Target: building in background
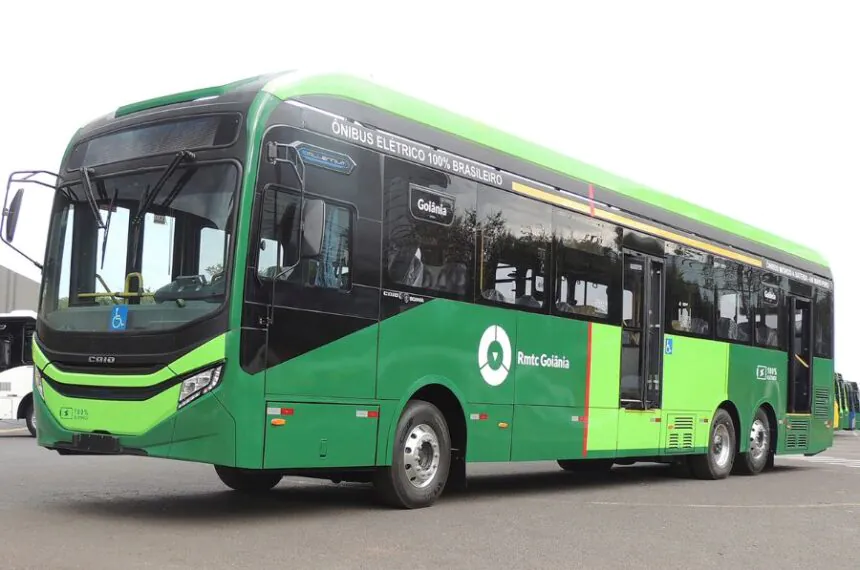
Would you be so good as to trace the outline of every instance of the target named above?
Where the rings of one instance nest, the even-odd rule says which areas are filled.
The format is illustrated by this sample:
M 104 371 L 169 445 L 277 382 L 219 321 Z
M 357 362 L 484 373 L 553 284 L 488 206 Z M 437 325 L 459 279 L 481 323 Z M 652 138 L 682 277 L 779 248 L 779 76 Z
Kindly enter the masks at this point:
M 36 281 L 0 264 L 0 313 L 6 313 L 16 310 L 27 310 L 36 311 L 38 307 L 39 289 L 40 284 Z

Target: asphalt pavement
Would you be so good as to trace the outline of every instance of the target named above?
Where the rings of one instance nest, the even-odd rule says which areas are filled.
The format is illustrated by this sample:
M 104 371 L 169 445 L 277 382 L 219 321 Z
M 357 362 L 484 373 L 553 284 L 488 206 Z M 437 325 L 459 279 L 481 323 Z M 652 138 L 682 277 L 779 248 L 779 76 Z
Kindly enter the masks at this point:
M 757 477 L 734 476 L 716 483 L 683 478 L 661 466 L 618 467 L 597 482 L 561 472 L 554 463 L 470 465 L 468 492 L 446 497 L 432 508 L 415 511 L 395 511 L 376 506 L 366 485 L 339 485 L 303 479 L 285 479 L 267 498 L 247 499 L 226 490 L 209 466 L 135 457 L 63 457 L 38 447 L 20 424 L 0 423 L 0 568 L 6 570 L 246 568 L 396 569 L 625 568 L 695 569 L 856 568 L 860 521 L 860 435 L 839 432 L 835 447 L 817 458 L 778 458 L 774 471 Z

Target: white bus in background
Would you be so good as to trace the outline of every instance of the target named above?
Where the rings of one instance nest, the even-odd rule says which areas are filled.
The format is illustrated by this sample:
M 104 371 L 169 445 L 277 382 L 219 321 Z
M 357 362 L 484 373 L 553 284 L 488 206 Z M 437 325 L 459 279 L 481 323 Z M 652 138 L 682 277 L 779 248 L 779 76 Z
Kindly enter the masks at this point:
M 20 310 L 9 313 L 0 313 L 0 420 L 25 420 L 29 431 L 35 438 L 36 428 L 32 395 L 33 381 L 32 342 L 36 319 L 36 312 Z

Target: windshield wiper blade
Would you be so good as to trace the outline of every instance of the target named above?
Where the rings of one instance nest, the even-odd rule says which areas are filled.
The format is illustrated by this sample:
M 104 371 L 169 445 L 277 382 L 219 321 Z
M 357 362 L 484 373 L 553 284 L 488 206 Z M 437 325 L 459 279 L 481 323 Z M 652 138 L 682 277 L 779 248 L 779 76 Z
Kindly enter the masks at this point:
M 92 211 L 92 213 L 98 224 L 99 229 L 105 229 L 106 225 L 100 213 L 95 195 L 92 186 L 92 181 L 90 176 L 93 172 L 92 168 L 84 167 L 80 167 L 82 183 L 86 196 L 88 202 Z
M 118 195 L 118 189 L 115 189 L 114 195 L 108 207 L 107 220 L 105 225 L 102 243 L 101 268 L 103 270 L 107 243 L 110 225 L 112 214 Z
M 153 202 L 175 170 L 185 161 L 193 161 L 196 157 L 191 151 L 183 150 L 177 153 L 160 178 L 150 191 L 141 196 L 138 211 L 132 221 L 132 225 L 138 225 Z

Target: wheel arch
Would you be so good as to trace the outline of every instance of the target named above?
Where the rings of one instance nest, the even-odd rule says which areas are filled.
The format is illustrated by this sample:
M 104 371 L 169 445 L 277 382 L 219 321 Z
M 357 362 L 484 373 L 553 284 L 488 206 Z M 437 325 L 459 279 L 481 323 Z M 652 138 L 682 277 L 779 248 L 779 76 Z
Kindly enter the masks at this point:
M 443 415 L 447 424 L 451 438 L 452 449 L 458 457 L 465 458 L 468 438 L 465 410 L 465 399 L 456 384 L 447 378 L 439 376 L 427 376 L 413 383 L 397 403 L 392 414 L 388 415 L 390 422 L 388 426 L 384 444 L 381 449 L 383 455 L 378 459 L 377 464 L 389 464 L 392 454 L 392 443 L 395 439 L 395 434 L 398 422 L 409 401 L 419 399 L 431 403 L 438 408 Z
M 26 413 L 28 405 L 31 405 L 33 401 L 33 394 L 34 393 L 30 392 L 23 397 L 19 403 L 18 408 L 16 414 L 16 419 L 26 419 Z
M 741 423 L 740 416 L 737 406 L 730 400 L 725 400 L 718 405 L 716 410 L 723 409 L 731 416 L 735 429 L 735 449 L 738 450 L 742 449 L 742 444 L 741 433 L 743 433 L 743 427 Z
M 756 410 L 760 408 L 764 411 L 767 416 L 769 424 L 770 446 L 770 452 L 773 453 L 777 450 L 778 439 L 779 435 L 778 422 L 774 408 L 771 402 L 763 399 L 753 411 L 754 416 Z

